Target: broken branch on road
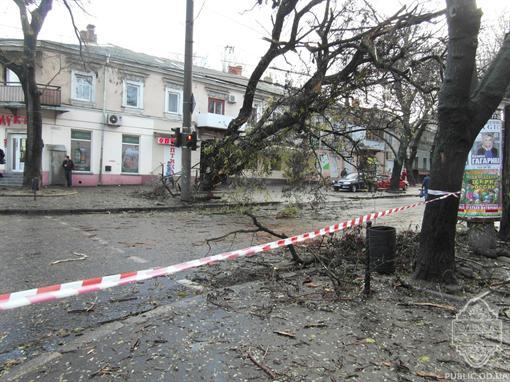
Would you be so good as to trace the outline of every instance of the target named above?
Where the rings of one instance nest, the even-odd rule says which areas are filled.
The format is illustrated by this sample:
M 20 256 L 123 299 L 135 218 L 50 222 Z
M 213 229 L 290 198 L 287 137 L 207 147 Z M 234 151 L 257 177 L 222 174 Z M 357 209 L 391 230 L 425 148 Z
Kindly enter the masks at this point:
M 73 251 L 73 255 L 77 256 L 77 258 L 69 258 L 55 261 L 50 263 L 50 265 L 55 265 L 61 263 L 75 261 L 80 261 L 84 260 L 88 258 L 88 256 L 82 253 L 74 252 Z

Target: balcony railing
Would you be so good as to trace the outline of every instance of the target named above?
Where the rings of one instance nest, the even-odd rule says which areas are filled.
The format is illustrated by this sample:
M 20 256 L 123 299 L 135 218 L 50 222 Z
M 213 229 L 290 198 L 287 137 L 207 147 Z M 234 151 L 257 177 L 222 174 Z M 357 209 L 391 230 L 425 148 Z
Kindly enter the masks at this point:
M 0 84 L 0 102 L 17 103 L 24 103 L 24 95 L 23 90 L 20 83 L 7 82 L 7 83 Z M 41 92 L 41 105 L 52 106 L 60 106 L 61 102 L 61 88 L 56 86 L 46 85 L 38 85 L 39 89 Z

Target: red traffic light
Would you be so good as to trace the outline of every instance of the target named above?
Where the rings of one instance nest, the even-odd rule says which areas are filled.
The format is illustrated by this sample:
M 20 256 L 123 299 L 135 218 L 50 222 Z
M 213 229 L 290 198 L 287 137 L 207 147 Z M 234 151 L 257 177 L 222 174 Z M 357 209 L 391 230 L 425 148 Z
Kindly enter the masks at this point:
M 196 150 L 197 148 L 197 135 L 196 131 L 191 133 L 182 134 L 184 135 L 184 143 L 188 148 L 192 150 Z

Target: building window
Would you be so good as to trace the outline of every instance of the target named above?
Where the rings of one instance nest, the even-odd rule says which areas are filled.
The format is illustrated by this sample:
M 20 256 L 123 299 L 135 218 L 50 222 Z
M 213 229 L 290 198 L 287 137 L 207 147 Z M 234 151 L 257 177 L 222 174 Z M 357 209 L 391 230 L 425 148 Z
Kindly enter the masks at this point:
M 262 115 L 262 108 L 261 104 L 256 103 L 252 105 L 252 110 L 250 118 L 251 123 L 256 124 Z
M 426 171 L 427 167 L 427 158 L 423 158 L 423 169 L 425 169 Z
M 143 109 L 143 83 L 141 82 L 125 80 L 124 82 L 123 97 L 123 106 L 128 107 Z
M 72 74 L 72 98 L 76 100 L 83 101 L 92 102 L 94 99 L 94 76 L 88 73 L 74 72 Z
M 122 135 L 122 172 L 131 173 L 139 173 L 139 136 L 127 135 Z
M 6 68 L 5 73 L 5 81 L 8 86 L 21 86 L 20 80 L 16 73 L 10 69 Z
M 166 91 L 166 101 L 165 99 L 166 107 L 166 112 L 172 114 L 182 114 L 182 91 L 174 88 L 167 88 Z
M 217 114 L 224 115 L 225 113 L 225 99 L 211 98 L 211 96 L 208 100 L 208 112 L 213 114 Z
M 90 165 L 91 161 L 91 131 L 75 130 L 71 130 L 71 159 L 73 160 L 76 171 L 90 171 L 91 167 Z

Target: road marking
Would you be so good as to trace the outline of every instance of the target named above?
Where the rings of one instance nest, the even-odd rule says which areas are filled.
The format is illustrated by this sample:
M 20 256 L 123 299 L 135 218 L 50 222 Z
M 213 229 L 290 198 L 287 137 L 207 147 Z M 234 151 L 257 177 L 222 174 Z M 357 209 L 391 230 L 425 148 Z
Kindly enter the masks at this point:
M 131 256 L 127 258 L 137 263 L 147 263 L 148 261 L 137 256 Z

